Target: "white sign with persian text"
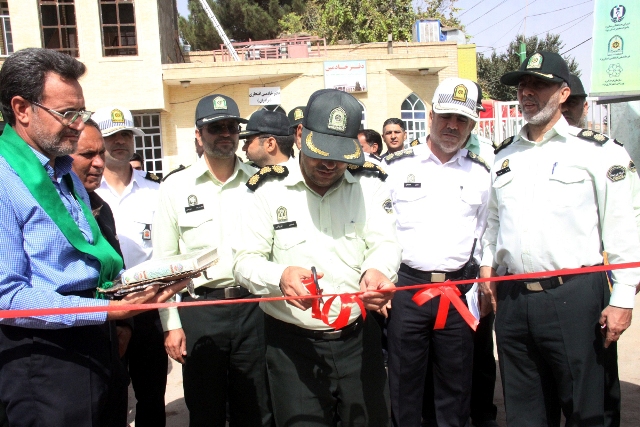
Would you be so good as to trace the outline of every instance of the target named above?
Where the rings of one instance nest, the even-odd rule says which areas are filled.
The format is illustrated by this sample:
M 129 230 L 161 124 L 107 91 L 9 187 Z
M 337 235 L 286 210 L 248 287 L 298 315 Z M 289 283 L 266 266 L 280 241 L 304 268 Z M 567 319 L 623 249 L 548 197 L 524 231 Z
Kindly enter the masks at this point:
M 249 100 L 250 105 L 258 106 L 271 105 L 280 105 L 281 101 L 281 87 L 259 87 L 257 88 L 249 88 Z

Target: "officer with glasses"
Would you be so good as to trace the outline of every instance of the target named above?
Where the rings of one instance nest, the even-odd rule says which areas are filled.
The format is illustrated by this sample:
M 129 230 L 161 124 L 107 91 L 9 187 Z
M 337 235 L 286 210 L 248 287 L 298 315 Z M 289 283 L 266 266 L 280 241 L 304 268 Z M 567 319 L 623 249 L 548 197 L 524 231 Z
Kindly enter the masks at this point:
M 239 145 L 240 123 L 248 123 L 240 116 L 237 104 L 227 96 L 216 94 L 202 98 L 197 105 L 195 118 L 196 138 L 204 150 L 203 156 L 193 165 L 171 175 L 160 187 L 160 202 L 154 218 L 152 233 L 154 258 L 194 251 L 210 246 L 217 247 L 219 262 L 195 280 L 195 296 L 200 300 L 215 300 L 245 298 L 251 295 L 246 289 L 237 285 L 233 278 L 231 246 L 241 201 L 247 194 L 245 183 L 255 172 L 254 168 L 242 162 L 235 154 Z M 256 303 L 160 310 L 165 334 L 165 347 L 170 357 L 183 364 L 183 382 L 185 402 L 190 412 L 190 426 L 225 426 L 226 416 L 225 402 L 229 400 L 230 424 L 238 426 L 271 426 L 271 418 L 266 381 L 265 349 L 262 312 Z M 186 302 L 194 300 L 193 296 L 185 293 L 181 299 Z

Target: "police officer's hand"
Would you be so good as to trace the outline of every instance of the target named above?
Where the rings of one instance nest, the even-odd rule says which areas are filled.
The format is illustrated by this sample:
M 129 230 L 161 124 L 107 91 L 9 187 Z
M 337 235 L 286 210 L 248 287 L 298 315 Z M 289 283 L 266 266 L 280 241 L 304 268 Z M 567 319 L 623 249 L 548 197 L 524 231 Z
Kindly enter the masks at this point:
M 128 345 L 132 335 L 132 331 L 131 326 L 125 325 L 123 326 L 116 326 L 116 330 L 118 343 L 119 357 L 122 358 L 126 352 Z
M 364 273 L 360 281 L 360 288 L 363 293 L 359 296 L 363 301 L 365 308 L 369 310 L 378 311 L 386 317 L 387 313 L 386 307 L 393 297 L 394 293 L 396 287 L 383 273 L 376 269 L 371 268 Z
M 300 267 L 290 266 L 284 270 L 280 280 L 280 288 L 284 296 L 305 296 L 310 294 L 303 284 L 302 281 L 313 277 L 311 270 Z M 287 300 L 288 303 L 304 311 L 310 308 L 312 304 L 312 299 L 301 299 L 299 300 Z M 318 279 L 323 278 L 323 273 L 319 272 L 317 274 Z
M 160 303 L 166 302 L 170 298 L 178 292 L 185 288 L 191 279 L 187 278 L 169 286 L 159 289 L 159 285 L 151 285 L 147 287 L 142 291 L 130 293 L 120 300 L 113 300 L 109 302 L 109 306 L 127 305 L 131 304 Z M 116 320 L 128 318 L 134 316 L 143 312 L 145 310 L 119 310 L 117 311 L 111 311 L 107 312 L 107 320 Z
M 478 300 L 480 316 L 483 317 L 490 313 L 493 309 L 494 313 L 497 308 L 497 282 L 478 282 Z M 479 279 L 495 277 L 497 276 L 495 269 L 487 266 L 480 267 Z
M 168 355 L 173 359 L 182 364 L 184 363 L 184 357 L 187 354 L 186 349 L 186 336 L 183 329 L 179 328 L 174 330 L 166 331 L 164 334 L 164 343 L 165 349 Z
M 625 330 L 630 326 L 632 317 L 632 309 L 628 308 L 621 308 L 608 305 L 603 311 L 602 311 L 599 322 L 602 328 L 601 331 L 605 338 L 604 347 L 608 348 L 611 343 L 617 341 Z

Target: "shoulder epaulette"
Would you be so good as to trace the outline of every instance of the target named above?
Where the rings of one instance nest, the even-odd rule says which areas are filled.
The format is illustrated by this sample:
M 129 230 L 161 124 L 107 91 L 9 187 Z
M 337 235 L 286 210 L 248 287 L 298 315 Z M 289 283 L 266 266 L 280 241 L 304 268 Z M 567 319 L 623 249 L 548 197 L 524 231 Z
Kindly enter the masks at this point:
M 153 173 L 149 172 L 147 172 L 145 176 L 145 179 L 158 183 L 162 182 L 161 181 L 161 180 L 158 176 Z
M 476 154 L 470 151 L 467 152 L 467 157 L 473 161 L 481 165 L 485 168 L 487 172 L 490 172 L 491 168 L 490 167 L 486 162 L 486 161 Z
M 513 136 L 506 138 L 500 145 L 495 148 L 494 153 L 495 154 L 496 154 L 501 150 L 512 143 L 515 137 Z
M 616 144 L 620 146 L 624 146 L 624 144 L 616 139 L 614 137 L 613 142 Z
M 414 147 L 420 144 L 420 143 L 419 139 L 416 139 L 412 141 L 409 145 L 410 147 Z
M 184 165 L 180 164 L 178 168 L 175 169 L 162 178 L 162 182 L 163 182 L 171 175 L 177 172 L 179 172 L 186 169 L 188 166 L 185 167 Z
M 370 162 L 365 161 L 365 163 L 361 166 L 350 164 L 346 167 L 353 175 L 363 172 L 374 174 L 377 174 L 378 178 L 385 182 L 388 175 L 381 167 Z
M 389 163 L 403 157 L 409 156 L 413 156 L 414 154 L 413 148 L 409 148 L 402 150 L 392 153 L 388 155 L 384 158 L 387 163 Z
M 605 144 L 609 139 L 608 137 L 600 133 L 587 129 L 582 129 L 577 135 L 579 138 L 595 142 L 601 145 Z M 621 142 L 617 144 L 622 145 Z
M 252 191 L 256 191 L 257 188 L 270 177 L 278 177 L 283 178 L 288 176 L 289 172 L 286 166 L 280 165 L 275 165 L 271 166 L 265 166 L 252 176 L 250 178 L 245 185 Z
M 369 156 L 377 160 L 378 161 L 382 161 L 382 157 L 381 157 L 374 153 L 369 153 Z

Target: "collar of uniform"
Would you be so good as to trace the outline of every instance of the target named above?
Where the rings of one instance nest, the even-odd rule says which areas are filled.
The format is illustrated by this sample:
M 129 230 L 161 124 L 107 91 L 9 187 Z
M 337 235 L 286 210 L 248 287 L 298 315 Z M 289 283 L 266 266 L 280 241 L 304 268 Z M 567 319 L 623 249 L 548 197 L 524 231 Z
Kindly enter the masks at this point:
M 564 117 L 565 116 L 560 116 L 560 117 L 551 129 L 547 131 L 544 135 L 542 140 L 538 142 L 531 141 L 528 137 L 528 124 L 522 127 L 514 142 L 516 142 L 518 138 L 535 145 L 538 144 L 542 144 L 548 141 L 557 135 L 562 136 L 565 140 L 570 134 L 570 126 Z
M 444 163 L 441 162 L 433 153 L 429 147 L 427 142 L 423 145 L 421 144 L 413 148 L 415 154 L 420 154 L 420 150 L 425 150 L 426 158 L 430 160 L 439 165 L 453 163 L 457 161 L 460 165 L 462 163 L 462 159 L 466 156 L 467 150 L 463 148 L 458 150 L 450 160 Z M 427 139 L 428 142 L 428 136 Z
M 243 163 L 237 156 L 235 158 L 234 171 L 230 178 L 224 183 L 220 182 L 210 170 L 203 154 L 191 168 L 193 168 L 193 176 L 196 180 L 207 173 L 212 181 L 221 186 L 234 181 L 239 175 L 243 175 L 242 177 L 245 181 L 255 173 L 255 169 L 247 164 Z
M 282 181 L 284 185 L 288 187 L 292 187 L 300 183 L 306 186 L 306 183 L 303 176 L 301 171 L 301 167 L 298 161 L 294 162 L 292 157 L 285 164 L 290 172 Z M 358 180 L 347 170 L 346 170 L 341 181 L 339 182 L 345 181 L 345 179 L 347 183 L 354 183 Z M 339 184 L 333 186 L 331 190 L 339 187 Z

